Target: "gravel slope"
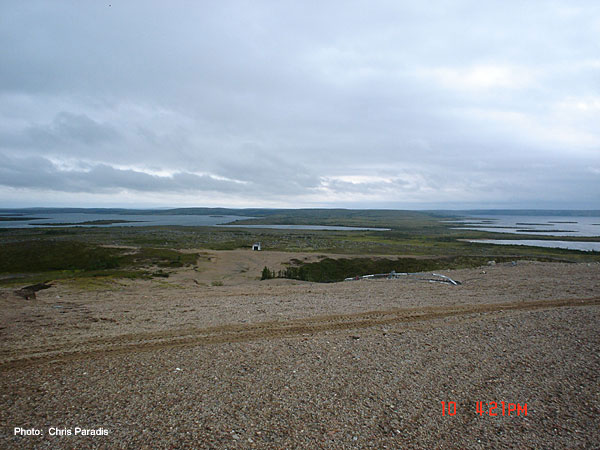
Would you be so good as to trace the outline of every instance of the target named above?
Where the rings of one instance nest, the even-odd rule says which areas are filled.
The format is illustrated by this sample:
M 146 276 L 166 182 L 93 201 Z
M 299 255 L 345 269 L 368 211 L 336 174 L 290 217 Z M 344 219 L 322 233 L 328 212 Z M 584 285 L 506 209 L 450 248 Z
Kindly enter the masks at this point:
M 137 283 L 122 287 L 122 291 L 80 292 L 63 285 L 41 292 L 38 300 L 26 303 L 7 296 L 2 301 L 0 448 L 234 448 L 341 448 L 600 448 L 600 312 L 599 301 L 600 265 L 524 264 L 449 272 L 452 277 L 467 282 L 458 287 L 418 282 L 389 281 L 340 283 L 332 285 L 270 282 L 202 289 L 186 285 L 159 288 Z M 476 401 L 527 404 L 527 416 L 478 415 L 475 409 Z M 48 428 L 105 428 L 109 436 L 49 436 Z M 44 436 L 14 436 L 12 427 L 39 428 Z M 457 403 L 456 416 L 442 416 L 441 401 Z M 266 326 L 269 332 L 238 340 L 230 337 Z M 211 332 L 222 339 L 202 340 Z M 274 327 L 285 328 L 285 333 L 273 333 Z M 314 327 L 324 323 L 336 326 Z

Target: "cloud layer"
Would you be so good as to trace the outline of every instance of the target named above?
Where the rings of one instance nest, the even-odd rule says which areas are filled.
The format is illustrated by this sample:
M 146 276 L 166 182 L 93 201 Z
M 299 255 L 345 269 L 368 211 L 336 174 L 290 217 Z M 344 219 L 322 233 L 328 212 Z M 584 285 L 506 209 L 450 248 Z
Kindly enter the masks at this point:
M 71 2 L 4 2 L 0 7 L 0 36 L 5 49 L 0 70 L 0 206 L 63 204 L 275 206 L 428 207 L 557 207 L 600 208 L 600 58 L 596 47 L 600 39 L 600 6 L 593 1 L 505 2 L 438 1 L 421 4 L 413 2 L 301 2 L 126 2 L 110 4 Z

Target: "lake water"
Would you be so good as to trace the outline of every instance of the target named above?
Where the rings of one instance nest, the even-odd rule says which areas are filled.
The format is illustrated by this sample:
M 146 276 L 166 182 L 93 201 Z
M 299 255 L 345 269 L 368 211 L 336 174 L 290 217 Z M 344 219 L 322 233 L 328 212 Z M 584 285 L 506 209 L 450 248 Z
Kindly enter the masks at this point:
M 541 236 L 595 237 L 600 236 L 600 217 L 574 216 L 543 216 L 493 215 L 478 215 L 472 218 L 445 222 L 460 224 L 456 229 L 474 230 L 515 234 L 525 234 Z M 529 239 L 480 239 L 476 240 L 469 240 L 469 242 L 505 245 L 523 245 L 589 251 L 600 251 L 600 243 L 596 242 Z
M 503 240 L 481 239 L 479 240 L 468 240 L 468 242 L 477 243 L 483 243 L 503 245 L 518 245 L 542 247 L 553 248 L 560 248 L 585 251 L 596 251 L 600 252 L 600 242 L 566 241 L 542 240 Z
M 389 231 L 391 228 L 383 228 L 361 227 L 339 226 L 306 225 L 284 225 L 278 224 L 280 225 L 222 225 L 222 227 L 226 227 L 228 228 L 233 227 L 256 228 L 281 229 L 308 230 L 317 230 L 350 231 Z
M 509 216 L 497 215 L 479 215 L 472 218 L 453 221 L 444 221 L 447 223 L 455 223 L 458 225 L 455 229 L 475 230 L 519 234 L 527 234 L 543 236 L 584 236 L 589 237 L 596 236 L 600 236 L 600 217 L 564 216 L 517 216 L 513 215 Z
M 234 216 L 188 215 L 148 215 L 142 214 L 138 215 L 132 214 L 108 214 L 86 213 L 45 213 L 41 214 L 25 214 L 22 216 L 28 219 L 21 221 L 0 221 L 0 227 L 7 228 L 53 227 L 44 224 L 78 223 L 102 220 L 131 221 L 126 223 L 118 223 L 103 225 L 68 225 L 71 226 L 99 226 L 103 227 L 120 226 L 163 226 L 168 225 L 191 226 L 214 226 L 242 219 L 246 219 L 250 217 Z M 37 219 L 31 220 L 32 216 Z M 8 217 L 18 217 L 12 215 Z M 4 215 L 0 212 L 0 216 Z
M 303 225 L 225 225 L 234 221 L 253 218 L 245 216 L 197 215 L 125 214 L 72 213 L 44 213 L 42 214 L 22 214 L 23 220 L 0 221 L 0 228 L 28 228 L 45 227 L 50 228 L 66 223 L 75 225 L 60 225 L 61 226 L 104 227 L 127 226 L 135 227 L 146 226 L 166 226 L 170 225 L 183 226 L 215 226 L 245 228 L 261 228 L 301 230 L 320 230 L 359 231 L 363 230 L 376 231 L 390 230 L 386 228 L 350 227 L 335 226 Z M 128 221 L 124 223 L 116 223 L 100 225 L 96 224 L 84 224 L 84 222 L 99 221 Z M 17 213 L 0 213 L 0 217 L 19 218 Z

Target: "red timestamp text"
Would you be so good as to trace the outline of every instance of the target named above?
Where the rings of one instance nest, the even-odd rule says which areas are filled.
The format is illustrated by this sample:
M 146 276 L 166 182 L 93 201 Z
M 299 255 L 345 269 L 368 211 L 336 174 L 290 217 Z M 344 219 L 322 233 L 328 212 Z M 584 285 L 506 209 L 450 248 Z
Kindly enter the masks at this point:
M 527 403 L 515 403 L 502 401 L 498 402 L 494 401 L 488 402 L 477 401 L 475 405 L 476 412 L 482 416 L 486 414 L 489 416 L 527 416 Z M 446 402 L 441 400 L 442 412 L 442 416 L 454 416 L 457 412 L 457 403 L 453 401 Z
M 522 416 L 520 415 L 527 416 L 527 402 L 522 405 L 520 403 L 498 402 L 494 401 L 485 403 L 487 402 L 478 401 L 476 404 L 476 412 L 482 416 L 486 414 L 490 416 Z
M 442 416 L 444 416 L 447 414 L 450 416 L 454 416 L 456 413 L 456 402 L 451 401 L 449 402 L 441 401 L 442 405 Z

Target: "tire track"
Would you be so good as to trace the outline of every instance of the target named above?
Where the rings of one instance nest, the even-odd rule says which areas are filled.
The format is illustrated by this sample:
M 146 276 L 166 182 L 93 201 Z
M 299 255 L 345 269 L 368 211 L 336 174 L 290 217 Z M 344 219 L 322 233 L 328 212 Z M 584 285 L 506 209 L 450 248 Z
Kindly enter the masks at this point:
M 353 329 L 361 329 L 388 324 L 426 321 L 454 316 L 463 316 L 507 311 L 524 311 L 565 307 L 577 307 L 595 305 L 600 305 L 600 296 L 591 298 L 487 304 L 444 306 L 436 306 L 320 316 L 284 321 L 271 321 L 252 324 L 233 324 L 204 328 L 189 328 L 129 334 L 106 338 L 94 338 L 78 343 L 68 343 L 51 346 L 30 347 L 26 349 L 7 350 L 0 352 L 0 370 L 6 370 L 34 364 L 121 353 L 203 345 L 240 342 L 263 339 L 276 339 L 307 334 L 316 334 L 328 331 L 337 331 Z

